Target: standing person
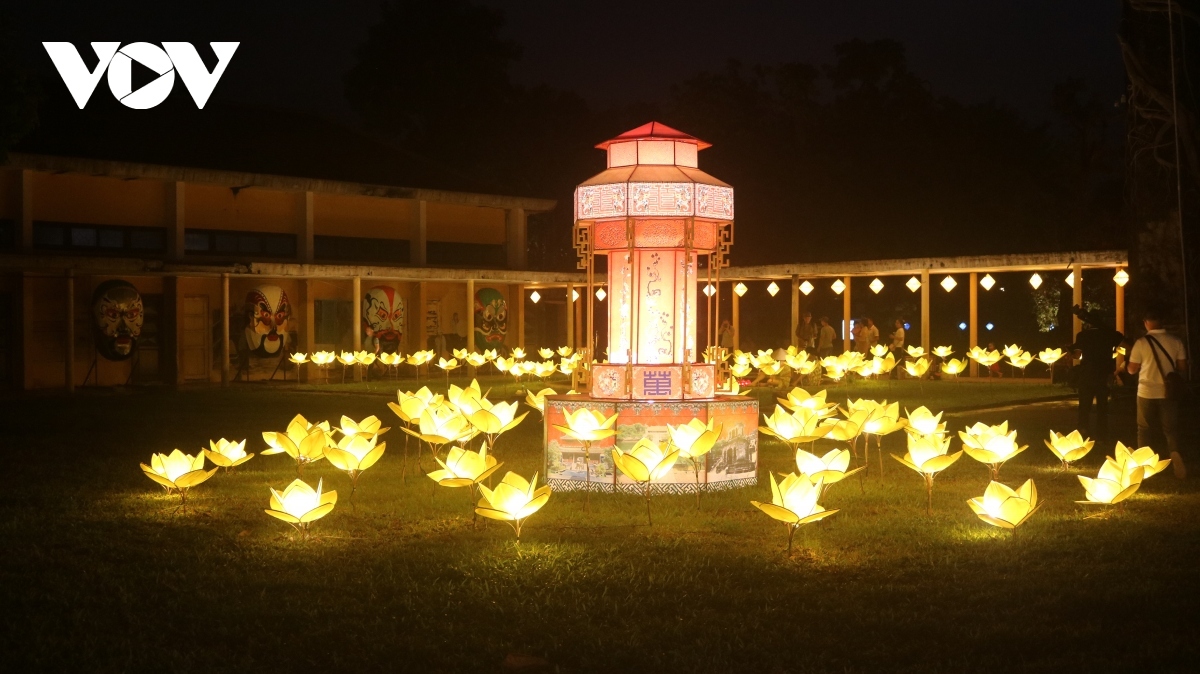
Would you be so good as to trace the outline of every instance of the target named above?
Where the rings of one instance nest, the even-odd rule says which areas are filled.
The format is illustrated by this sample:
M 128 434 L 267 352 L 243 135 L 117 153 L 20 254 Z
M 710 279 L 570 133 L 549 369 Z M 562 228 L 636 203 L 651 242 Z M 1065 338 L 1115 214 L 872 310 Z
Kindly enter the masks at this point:
M 815 348 L 815 342 L 817 335 L 817 330 L 812 320 L 812 316 L 810 312 L 805 312 L 801 322 L 797 325 L 796 332 L 797 342 L 799 348 L 810 352 Z
M 892 355 L 898 364 L 905 359 L 907 355 L 904 349 L 906 332 L 904 327 L 904 323 L 902 319 L 896 319 L 894 323 L 894 330 L 890 336 L 890 348 Z M 892 369 L 891 378 L 898 379 L 902 368 L 898 367 Z
M 1123 341 L 1124 336 L 1111 327 L 1105 317 L 1076 306 L 1071 311 L 1083 321 L 1084 328 L 1078 335 L 1072 347 L 1074 357 L 1079 360 L 1079 380 L 1078 425 L 1081 433 L 1088 437 L 1093 428 L 1098 437 L 1105 438 L 1108 434 L 1107 416 L 1109 392 L 1109 382 L 1114 378 L 1113 357 L 1114 349 Z M 1094 427 L 1089 422 L 1094 399 L 1095 403 L 1096 423 Z
M 864 350 L 865 353 L 869 353 L 871 349 L 878 343 L 880 334 L 878 328 L 875 324 L 872 318 L 868 317 L 864 319 L 865 325 L 864 331 L 866 336 L 866 346 Z
M 1130 351 L 1127 367 L 1129 373 L 1138 375 L 1137 404 L 1138 446 L 1151 446 L 1159 432 L 1164 436 L 1176 477 L 1182 479 L 1186 477 L 1186 468 L 1179 450 L 1179 426 L 1180 404 L 1177 388 L 1182 385 L 1187 368 L 1186 352 L 1182 340 L 1162 329 L 1162 315 L 1152 309 L 1144 315 L 1145 336 L 1137 340 Z
M 718 332 L 718 345 L 723 348 L 728 352 L 732 350 L 734 341 L 734 331 L 730 320 L 726 319 L 721 322 Z
M 833 343 L 835 335 L 834 331 L 829 322 L 828 317 L 822 316 L 820 319 L 820 326 L 817 339 L 817 353 L 819 358 L 824 358 L 832 355 L 833 349 Z

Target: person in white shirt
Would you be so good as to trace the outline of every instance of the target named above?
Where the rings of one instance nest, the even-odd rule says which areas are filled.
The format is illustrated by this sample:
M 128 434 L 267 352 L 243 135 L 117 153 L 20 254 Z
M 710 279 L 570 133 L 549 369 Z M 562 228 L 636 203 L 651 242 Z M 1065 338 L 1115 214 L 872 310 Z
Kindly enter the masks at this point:
M 878 343 L 880 334 L 878 328 L 871 317 L 865 319 L 866 326 L 864 330 L 866 337 L 866 351 L 868 351 Z
M 1183 479 L 1186 475 L 1186 468 L 1179 450 L 1179 423 L 1180 405 L 1178 400 L 1167 397 L 1166 376 L 1174 371 L 1185 377 L 1187 370 L 1186 351 L 1182 341 L 1162 328 L 1160 315 L 1154 311 L 1148 311 L 1144 318 L 1146 335 L 1135 342 L 1129 353 L 1127 367 L 1129 373 L 1138 375 L 1137 405 L 1138 447 L 1151 446 L 1152 441 L 1160 433 L 1164 436 L 1176 476 Z

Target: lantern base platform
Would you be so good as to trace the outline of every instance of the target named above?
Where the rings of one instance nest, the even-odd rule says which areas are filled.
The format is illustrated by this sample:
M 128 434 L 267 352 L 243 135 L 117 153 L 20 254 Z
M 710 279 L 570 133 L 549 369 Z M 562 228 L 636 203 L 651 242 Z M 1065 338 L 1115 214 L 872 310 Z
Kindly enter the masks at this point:
M 706 422 L 711 419 L 722 426 L 721 438 L 703 460 L 699 474 L 700 491 L 724 490 L 757 485 L 757 451 L 759 408 L 757 399 L 745 396 L 723 396 L 716 398 L 664 401 L 642 400 L 609 400 L 577 395 L 546 397 L 544 421 L 545 438 L 544 473 L 548 485 L 558 491 L 580 491 L 588 489 L 586 466 L 590 464 L 590 489 L 597 492 L 642 494 L 642 486 L 614 470 L 611 453 L 614 446 L 627 451 L 639 440 L 646 437 L 665 445 L 670 440 L 667 425 L 687 424 L 693 417 Z M 593 443 L 589 451 L 554 426 L 566 426 L 564 411 L 574 412 L 581 408 L 595 410 L 607 417 L 617 414 L 615 425 L 617 436 Z M 696 476 L 690 461 L 681 458 L 664 478 L 653 483 L 652 492 L 658 494 L 694 494 L 697 488 Z

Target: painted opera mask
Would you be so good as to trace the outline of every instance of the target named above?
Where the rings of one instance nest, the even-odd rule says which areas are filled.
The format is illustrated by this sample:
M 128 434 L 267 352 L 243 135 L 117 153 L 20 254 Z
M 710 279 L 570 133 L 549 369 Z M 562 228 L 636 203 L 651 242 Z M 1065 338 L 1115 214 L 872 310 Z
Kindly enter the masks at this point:
M 96 345 L 98 353 L 108 360 L 119 361 L 128 359 L 134 352 L 144 324 L 144 308 L 142 298 L 134 286 L 124 280 L 111 280 L 100 284 L 93 293 L 93 314 L 96 331 Z
M 292 310 L 288 297 L 281 287 L 272 285 L 261 285 L 252 289 L 246 296 L 246 309 L 248 321 L 245 331 L 246 342 L 251 352 L 260 356 L 274 356 L 285 352 L 287 345 L 287 339 Z
M 481 350 L 498 346 L 504 344 L 508 326 L 507 321 L 507 303 L 503 294 L 497 290 L 490 288 L 483 288 L 476 292 L 474 300 L 474 320 L 476 332 L 475 339 L 477 348 Z
M 405 327 L 405 309 L 403 299 L 392 286 L 381 286 L 371 287 L 365 295 L 362 306 L 362 317 L 364 333 L 373 344 L 375 353 L 395 353 L 399 351 Z

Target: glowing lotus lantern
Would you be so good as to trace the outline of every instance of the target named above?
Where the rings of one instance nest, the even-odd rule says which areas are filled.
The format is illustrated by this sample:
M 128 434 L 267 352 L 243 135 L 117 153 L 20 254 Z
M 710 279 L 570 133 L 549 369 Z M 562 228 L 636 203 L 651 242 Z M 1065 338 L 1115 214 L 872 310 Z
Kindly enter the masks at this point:
M 557 392 L 552 388 L 545 388 L 537 392 L 527 391 L 526 397 L 526 401 L 529 406 L 539 411 L 544 417 L 545 411 L 545 395 L 557 395 Z
M 423 387 L 416 392 L 397 392 L 398 402 L 388 402 L 388 407 L 411 429 L 416 428 L 419 424 L 421 414 L 431 405 L 436 406 L 440 405 L 442 401 L 442 396 L 433 394 L 427 387 Z M 405 431 L 404 457 L 402 468 L 402 483 L 406 475 L 408 438 L 414 433 Z
M 1036 488 L 1032 480 L 1028 480 L 1015 490 L 997 481 L 990 482 L 983 496 L 970 499 L 966 503 L 982 521 L 997 527 L 1013 530 L 1028 520 L 1039 507 Z
M 780 483 L 776 483 L 774 475 L 770 475 L 772 498 L 771 503 L 751 502 L 754 506 L 773 518 L 786 524 L 789 532 L 787 551 L 790 553 L 795 532 L 800 526 L 823 519 L 837 512 L 837 509 L 827 510 L 821 506 L 817 502 L 823 492 L 823 484 L 821 480 L 811 481 L 808 477 L 793 473 L 784 477 Z
M 357 361 L 354 352 L 344 351 L 339 354 L 337 360 L 345 366 L 354 365 Z
M 520 347 L 514 347 L 510 354 L 512 358 L 519 360 L 526 358 L 526 353 L 524 349 Z
M 923 405 L 910 412 L 906 410 L 907 424 L 906 430 L 915 435 L 942 435 L 945 431 L 945 424 L 941 422 L 942 413 L 934 414 Z
M 451 447 L 446 460 L 436 459 L 441 469 L 428 473 L 428 477 L 442 486 L 454 488 L 463 487 L 473 487 L 487 478 L 501 466 L 494 457 L 488 454 L 486 446 L 481 446 L 477 452 L 466 450 L 459 447 Z
M 499 485 L 493 490 L 482 484 L 478 486 L 481 496 L 475 512 L 484 517 L 508 522 L 513 528 L 519 542 L 522 527 L 525 520 L 544 506 L 551 494 L 551 488 L 547 485 L 537 489 L 537 473 L 529 481 L 510 471 L 504 477 Z
M 360 434 L 344 436 L 335 446 L 325 448 L 325 458 L 335 467 L 346 472 L 352 480 L 352 492 L 351 501 L 357 488 L 357 482 L 362 472 L 374 465 L 382 456 L 386 448 L 386 442 L 378 443 L 378 434 Z
M 1064 471 L 1069 468 L 1070 464 L 1084 457 L 1094 447 L 1094 440 L 1084 439 L 1079 431 L 1075 430 L 1068 434 L 1058 434 L 1051 430 L 1049 440 L 1044 441 L 1046 445 L 1057 458 L 1062 462 Z
M 976 346 L 971 348 L 967 356 L 985 368 L 989 368 L 994 364 L 1000 361 L 1002 357 L 999 351 L 994 350 L 990 351 L 980 347 Z
M 1017 430 L 1009 432 L 1007 420 L 1001 424 L 994 426 L 978 423 L 959 433 L 964 449 L 970 457 L 990 467 L 992 481 L 998 480 L 1000 469 L 1005 462 L 1025 450 L 1027 446 L 1019 446 L 1016 440 Z
M 482 354 L 475 352 L 471 352 L 466 356 L 465 360 L 468 365 L 474 367 L 479 367 L 486 364 L 487 360 Z
M 692 463 L 695 479 L 697 504 L 699 508 L 700 498 L 700 487 L 699 476 L 700 462 L 715 445 L 720 437 L 722 430 L 722 424 L 715 424 L 711 419 L 706 423 L 694 418 L 687 423 L 676 426 L 668 425 L 668 430 L 672 445 L 679 450 L 679 456 L 688 460 Z
M 463 360 L 467 357 L 468 353 L 467 349 L 463 348 L 453 348 L 451 351 L 454 358 L 458 360 Z
M 909 434 L 908 439 L 908 450 L 902 459 L 893 453 L 892 457 L 904 465 L 921 474 L 925 481 L 927 489 L 927 512 L 932 514 L 932 491 L 934 478 L 960 458 L 962 450 L 953 454 L 949 453 L 951 438 L 942 439 L 940 434 L 916 435 Z M 913 419 L 910 415 L 910 426 Z
M 1025 352 L 1024 349 L 1018 345 L 1014 344 L 1012 345 L 1006 345 L 1002 351 L 1003 357 L 1011 359 Z
M 216 466 L 225 468 L 227 470 L 242 464 L 253 458 L 254 454 L 245 452 L 245 440 L 234 442 L 222 438 L 217 441 L 210 440 L 210 449 L 202 450 L 204 455 Z
M 804 408 L 823 417 L 832 415 L 835 411 L 836 404 L 827 402 L 827 392 L 822 390 L 812 394 L 800 387 L 795 387 L 788 393 L 786 398 L 777 398 L 778 402 L 785 407 L 793 411 Z
M 771 361 L 771 362 L 763 364 L 759 369 L 761 373 L 769 377 L 776 376 L 782 371 L 783 363 L 776 361 Z
M 1131 470 L 1131 467 L 1139 467 L 1143 469 L 1143 480 L 1159 473 L 1171 464 L 1172 458 L 1159 460 L 1159 456 L 1150 446 L 1142 447 L 1136 450 L 1130 450 L 1119 441 L 1115 444 L 1113 460 L 1119 465 L 1124 466 L 1126 470 Z
M 1090 505 L 1114 505 L 1123 501 L 1137 491 L 1141 484 L 1144 476 L 1144 468 L 1130 464 L 1118 464 L 1111 459 L 1107 459 L 1100 469 L 1096 478 L 1078 477 L 1085 490 L 1085 500 L 1075 502 Z
M 910 345 L 906 347 L 906 351 L 910 357 L 915 358 L 921 358 L 925 353 L 924 348 L 919 346 L 914 345 Z
M 340 422 L 341 424 L 338 429 L 342 435 L 347 437 L 357 435 L 363 435 L 369 438 L 386 433 L 390 429 L 382 426 L 381 422 L 375 415 L 371 415 L 365 418 L 360 421 L 356 421 L 347 416 L 343 415 Z
M 561 357 L 566 358 L 571 356 L 573 352 L 572 347 L 568 346 L 561 346 L 557 348 L 557 352 Z
M 734 377 L 743 378 L 749 375 L 752 370 L 750 363 L 735 363 L 730 366 L 730 372 Z
M 827 487 L 865 468 L 865 466 L 860 466 L 852 470 L 848 470 L 851 455 L 849 450 L 843 449 L 832 449 L 824 455 L 820 456 L 801 450 L 796 450 L 796 463 L 800 474 L 807 476 L 812 482 L 821 481 Z
M 535 373 L 538 369 L 539 364 L 533 361 L 524 361 L 518 364 L 523 374 L 531 374 Z
M 953 350 L 952 346 L 938 346 L 933 348 L 932 353 L 939 358 L 943 359 L 947 358 L 953 354 Z
M 375 362 L 377 358 L 376 353 L 365 351 L 359 351 L 354 353 L 355 362 L 361 365 L 368 366 Z
M 931 362 L 927 359 L 923 357 L 913 361 L 905 361 L 904 365 L 907 373 L 914 378 L 922 378 L 928 370 L 930 363 Z
M 263 432 L 263 439 L 270 447 L 262 452 L 263 456 L 285 453 L 296 461 L 298 475 L 309 464 L 324 459 L 324 451 L 330 441 L 330 428 L 329 423 L 311 424 L 301 415 L 297 415 L 289 424 L 285 432 Z
M 554 350 L 550 348 L 541 348 L 537 350 L 541 358 L 546 359 L 551 359 L 554 354 Z
M 487 362 L 492 362 L 498 357 L 498 353 L 496 349 L 486 349 L 482 354 Z
M 1037 355 L 1037 359 L 1046 365 L 1051 366 L 1063 357 L 1063 349 L 1057 348 L 1052 349 L 1048 348 L 1043 350 Z
M 459 368 L 459 361 L 455 358 L 445 359 L 444 357 L 440 357 L 435 365 L 448 373 L 453 370 Z
M 333 352 L 325 351 L 319 351 L 312 354 L 312 362 L 317 365 L 323 367 L 327 366 L 333 363 L 337 356 Z
M 464 415 L 468 415 L 472 412 L 483 407 L 483 401 L 484 397 L 480 386 L 475 378 L 465 387 L 459 387 L 455 385 L 449 385 L 445 400 Z
M 1022 352 L 1009 358 L 1009 362 L 1012 367 L 1019 369 L 1023 371 L 1032 362 L 1033 356 L 1031 353 L 1022 351 Z
M 270 508 L 265 510 L 267 514 L 290 524 L 300 533 L 307 534 L 311 523 L 323 517 L 334 509 L 337 498 L 336 491 L 323 492 L 323 481 L 319 481 L 316 491 L 300 479 L 295 479 L 282 493 L 271 489 Z
M 650 487 L 653 481 L 663 478 L 671 471 L 680 454 L 680 450 L 669 451 L 670 444 L 665 448 L 657 442 L 649 438 L 641 438 L 628 452 L 616 447 L 612 451 L 613 464 L 624 475 L 642 486 L 646 502 L 648 525 L 652 526 L 652 520 L 650 504 Z
M 870 352 L 873 356 L 877 358 L 881 358 L 889 354 L 890 352 L 886 345 L 882 344 L 875 344 L 870 348 Z
M 468 421 L 457 408 L 444 402 L 442 404 L 428 407 L 421 412 L 416 429 L 402 428 L 406 433 L 424 441 L 430 445 L 431 453 L 435 459 L 441 447 L 450 442 L 469 440 L 475 433 Z
M 876 372 L 877 375 L 890 373 L 894 369 L 897 363 L 894 356 L 889 352 L 887 355 L 881 358 L 875 358 L 872 362 L 873 368 Z
M 534 363 L 534 374 L 543 380 L 552 375 L 557 371 L 557 365 L 552 361 L 546 361 L 538 363 Z
M 497 357 L 493 362 L 493 364 L 496 368 L 498 372 L 504 373 L 509 371 L 516 364 L 516 360 L 513 358 L 509 358 Z
M 813 443 L 817 440 L 826 437 L 830 427 L 822 424 L 822 416 L 818 413 L 802 407 L 789 414 L 782 406 L 777 405 L 772 415 L 763 414 L 765 426 L 760 426 L 759 430 L 788 444 L 794 453 L 803 442 Z
M 506 402 L 492 403 L 484 398 L 482 407 L 468 414 L 468 420 L 475 429 L 487 437 L 487 446 L 494 448 L 496 439 L 505 432 L 514 428 L 521 423 L 528 413 L 526 412 L 517 415 L 518 404 L 514 402 L 510 403 Z
M 208 471 L 204 470 L 205 455 L 201 451 L 194 456 L 186 454 L 175 448 L 169 455 L 160 453 L 152 454 L 150 465 L 139 464 L 146 476 L 164 488 L 168 494 L 174 491 L 180 495 L 181 505 L 186 503 L 188 490 L 204 482 L 216 472 L 217 468 Z
M 308 353 L 293 353 L 289 355 L 290 362 L 297 365 L 301 365 L 308 362 Z
M 941 364 L 940 368 L 942 373 L 955 376 L 956 377 L 964 371 L 966 370 L 967 365 L 965 359 L 947 359 Z
M 808 354 L 804 351 L 800 351 L 795 353 L 788 353 L 785 357 L 785 362 L 787 366 L 797 371 L 803 367 L 808 361 L 809 363 Z
M 573 412 L 564 411 L 566 426 L 555 425 L 556 428 L 567 436 L 578 441 L 584 446 L 585 454 L 586 487 L 585 498 L 585 508 L 590 507 L 591 475 L 590 450 L 592 443 L 615 435 L 614 425 L 617 419 L 615 414 L 607 418 L 598 411 L 582 407 Z

